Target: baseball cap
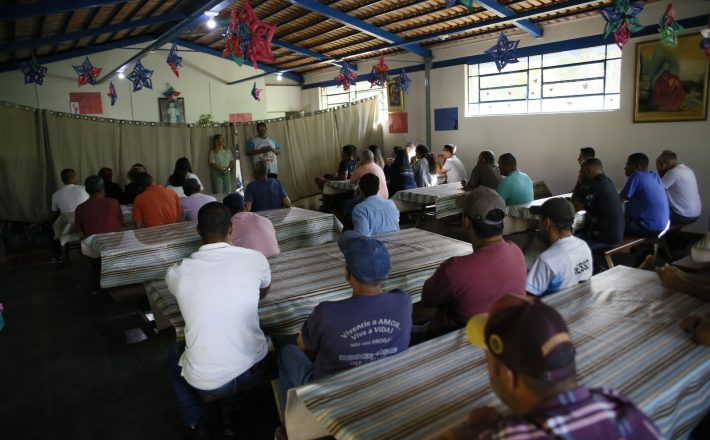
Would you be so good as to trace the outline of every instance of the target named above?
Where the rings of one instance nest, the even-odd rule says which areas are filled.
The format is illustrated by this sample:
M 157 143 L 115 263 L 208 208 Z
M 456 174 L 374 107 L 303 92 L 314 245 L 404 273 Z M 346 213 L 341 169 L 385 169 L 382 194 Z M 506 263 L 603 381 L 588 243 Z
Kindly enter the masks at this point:
M 480 186 L 475 188 L 463 197 L 459 197 L 456 201 L 457 206 L 463 209 L 466 214 L 472 219 L 483 222 L 490 225 L 497 225 L 502 223 L 505 211 L 505 202 L 496 191 L 484 186 Z M 503 215 L 493 216 L 489 216 L 493 210 L 501 210 Z
M 223 202 L 230 210 L 234 215 L 236 212 L 240 212 L 244 210 L 244 199 L 241 194 L 237 193 L 231 193 L 223 198 Z
M 552 198 L 544 202 L 540 209 L 539 213 L 541 217 L 550 219 L 552 222 L 561 227 L 571 227 L 573 224 L 575 216 L 574 208 L 571 202 L 561 197 Z
M 352 276 L 358 280 L 365 283 L 373 283 L 385 280 L 389 274 L 390 268 L 390 259 L 387 249 L 382 242 L 370 237 L 365 237 L 354 231 L 346 231 L 339 241 L 339 246 L 344 255 L 347 268 Z
M 565 322 L 556 310 L 536 298 L 505 295 L 494 304 L 489 314 L 474 315 L 468 322 L 465 330 L 468 338 L 475 345 L 488 351 L 513 371 L 533 378 L 552 381 L 562 380 L 575 374 L 575 349 Z

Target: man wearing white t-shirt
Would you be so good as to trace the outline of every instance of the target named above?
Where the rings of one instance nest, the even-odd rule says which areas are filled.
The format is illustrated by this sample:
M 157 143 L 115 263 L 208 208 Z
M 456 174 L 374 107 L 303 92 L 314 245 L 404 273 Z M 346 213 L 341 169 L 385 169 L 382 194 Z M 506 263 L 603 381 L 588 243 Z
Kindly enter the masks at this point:
M 593 268 L 591 251 L 586 242 L 572 235 L 572 227 L 575 215 L 574 209 L 571 203 L 563 198 L 552 198 L 544 203 L 540 209 L 540 226 L 551 245 L 536 259 L 527 276 L 526 287 L 527 293 L 537 296 L 544 296 L 575 285 L 589 279 L 592 275 Z
M 277 160 L 276 156 L 281 154 L 280 145 L 272 138 L 267 136 L 267 128 L 265 123 L 259 122 L 257 125 L 257 136 L 254 137 L 247 143 L 246 148 L 247 155 L 252 157 L 254 169 L 256 169 L 258 162 L 264 162 L 268 164 L 268 177 L 273 178 L 278 178 L 278 173 Z
M 63 169 L 60 174 L 64 186 L 52 194 L 51 205 L 52 214 L 50 220 L 52 223 L 52 228 L 48 230 L 50 245 L 50 250 L 52 254 L 52 263 L 58 263 L 63 261 L 62 250 L 61 244 L 58 240 L 63 230 L 73 222 L 73 216 L 60 216 L 63 214 L 68 214 L 73 213 L 79 205 L 90 198 L 83 185 L 79 185 L 79 179 L 76 173 L 73 169 Z
M 690 168 L 683 164 L 679 164 L 676 153 L 670 150 L 665 150 L 659 156 L 656 161 L 656 166 L 668 196 L 670 208 L 670 219 L 672 225 L 682 225 L 691 223 L 695 221 L 699 218 L 702 206 L 696 178 L 694 172 Z
M 443 147 L 442 153 L 438 156 L 444 161 L 437 171 L 440 175 L 442 174 L 446 175 L 446 183 L 461 182 L 466 179 L 467 175 L 465 168 L 463 164 L 456 155 L 457 149 L 455 145 L 448 144 Z
M 268 348 L 265 336 L 259 326 L 258 303 L 268 292 L 271 282 L 270 268 L 266 259 L 260 252 L 230 245 L 232 230 L 231 213 L 223 203 L 211 202 L 199 209 L 197 229 L 204 243 L 194 254 L 169 268 L 166 274 L 166 282 L 170 291 L 176 298 L 185 323 L 185 346 L 176 345 L 169 355 L 170 377 L 183 421 L 198 437 L 205 429 L 206 410 L 199 396 L 208 397 L 232 396 L 256 385 L 262 380 Z

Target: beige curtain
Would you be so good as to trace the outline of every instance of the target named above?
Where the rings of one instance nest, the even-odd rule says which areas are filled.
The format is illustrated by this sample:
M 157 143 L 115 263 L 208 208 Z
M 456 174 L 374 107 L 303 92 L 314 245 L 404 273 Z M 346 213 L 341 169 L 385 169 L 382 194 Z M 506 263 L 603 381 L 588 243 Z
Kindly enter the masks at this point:
M 339 109 L 334 112 L 335 116 L 336 128 L 338 136 L 338 145 L 343 146 L 349 144 L 356 145 L 359 153 L 372 144 L 379 146 L 382 150 L 383 136 L 382 125 L 378 123 L 378 107 L 377 100 L 371 99 L 345 108 Z
M 49 214 L 49 199 L 47 183 L 46 157 L 44 153 L 44 133 L 40 110 L 21 108 L 14 105 L 0 105 L 0 174 L 0 220 L 36 222 L 47 218 Z

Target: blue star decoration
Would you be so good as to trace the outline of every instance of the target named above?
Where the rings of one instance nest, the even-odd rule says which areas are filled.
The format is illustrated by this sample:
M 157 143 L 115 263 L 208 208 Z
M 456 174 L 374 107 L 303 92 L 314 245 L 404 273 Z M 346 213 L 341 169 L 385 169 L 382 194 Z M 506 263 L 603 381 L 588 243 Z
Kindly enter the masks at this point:
M 400 91 L 404 91 L 405 94 L 408 94 L 408 91 L 409 85 L 411 81 L 410 79 L 402 69 L 402 71 L 395 81 L 395 89 L 398 94 Z
M 179 78 L 179 74 L 180 70 L 179 70 L 182 66 L 181 61 L 182 63 L 182 57 L 178 56 L 177 51 L 177 46 L 175 42 L 174 42 L 167 57 L 166 61 L 175 75 L 175 76 Z
M 22 70 L 24 74 L 24 84 L 26 85 L 31 83 L 35 83 L 39 85 L 43 84 L 44 77 L 46 74 L 48 69 L 46 67 L 39 65 L 35 55 L 33 53 L 30 63 L 24 67 Z
M 99 76 L 103 68 L 94 67 L 91 63 L 88 56 L 83 63 L 79 66 L 72 66 L 75 71 L 78 75 L 78 86 L 80 87 L 86 84 L 96 85 L 98 76 Z
M 503 32 L 501 32 L 495 45 L 484 52 L 488 54 L 493 58 L 499 72 L 508 64 L 518 63 L 518 60 L 515 52 L 519 44 L 518 40 L 510 42 Z
M 151 77 L 153 73 L 153 70 L 146 69 L 142 64 L 140 60 L 138 60 L 133 70 L 126 78 L 133 83 L 133 87 L 132 91 L 135 92 L 140 90 L 144 87 L 152 89 L 152 82 Z
M 110 97 L 111 102 L 111 106 L 114 106 L 116 101 L 117 101 L 117 93 L 114 85 L 113 82 L 110 82 L 109 91 L 106 95 Z

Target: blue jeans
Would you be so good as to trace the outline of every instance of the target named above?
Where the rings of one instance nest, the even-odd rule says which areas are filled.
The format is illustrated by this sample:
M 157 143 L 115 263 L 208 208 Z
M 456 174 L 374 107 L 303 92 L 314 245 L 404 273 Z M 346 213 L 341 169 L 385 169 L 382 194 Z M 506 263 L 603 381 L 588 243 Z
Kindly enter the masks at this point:
M 574 235 L 585 241 L 589 247 L 591 251 L 598 251 L 610 249 L 615 248 L 619 243 L 606 243 L 597 241 L 593 239 L 591 234 L 586 230 L 582 230 Z
M 168 354 L 169 377 L 176 396 L 178 409 L 184 424 L 193 429 L 200 419 L 207 415 L 207 411 L 200 396 L 207 396 L 222 397 L 233 396 L 238 400 L 238 394 L 262 383 L 266 368 L 265 358 L 255 364 L 248 370 L 219 387 L 212 390 L 200 390 L 193 387 L 187 382 L 181 374 L 182 368 L 177 364 L 184 350 L 184 344 L 176 343 L 174 347 Z
M 670 218 L 671 223 L 673 226 L 682 225 L 686 225 L 694 222 L 700 217 L 686 217 L 679 214 L 678 214 L 672 210 L 671 209 Z
M 640 237 L 651 237 L 656 236 L 662 231 L 650 231 L 642 226 L 637 222 L 633 220 L 627 218 L 625 225 L 625 235 Z
M 282 409 L 285 409 L 288 390 L 295 387 L 311 382 L 313 379 L 313 361 L 299 348 L 293 344 L 286 344 L 279 351 L 278 357 L 279 377 L 280 392 Z

